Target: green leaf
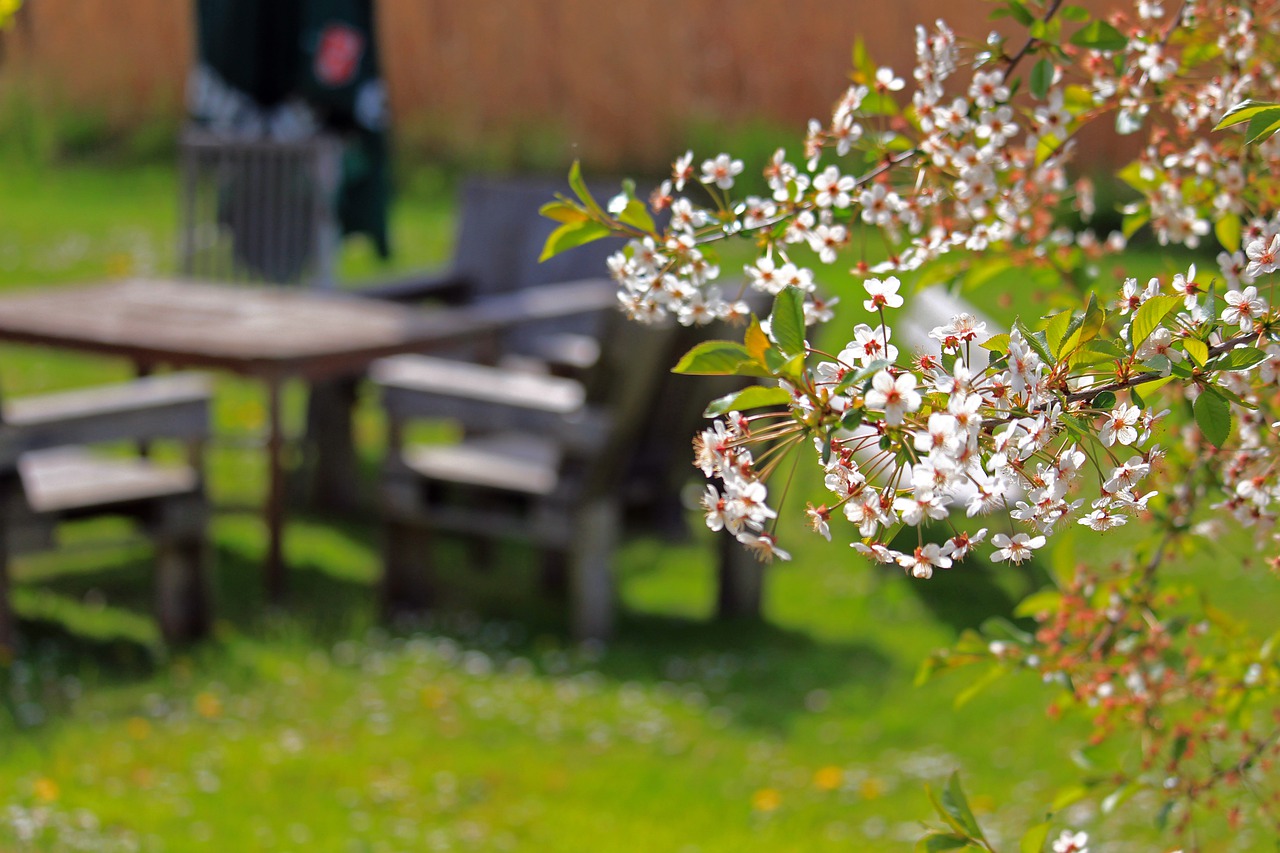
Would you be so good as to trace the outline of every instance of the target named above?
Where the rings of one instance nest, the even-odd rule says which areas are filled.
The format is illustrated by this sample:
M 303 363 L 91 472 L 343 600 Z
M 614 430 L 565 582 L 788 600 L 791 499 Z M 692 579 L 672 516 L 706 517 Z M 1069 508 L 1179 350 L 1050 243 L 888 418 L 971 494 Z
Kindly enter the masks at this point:
M 997 334 L 980 344 L 981 348 L 998 353 L 1008 353 L 1009 345 L 1010 338 L 1009 334 Z
M 558 200 L 543 205 L 539 210 L 541 216 L 563 223 L 581 222 L 589 217 L 586 211 L 579 207 L 565 200 Z
M 1214 226 L 1215 235 L 1222 246 L 1229 252 L 1238 251 L 1241 245 L 1242 227 L 1241 217 L 1237 214 L 1229 214 L 1219 219 Z
M 1031 26 L 1036 20 L 1034 16 L 1021 0 L 1011 0 L 1007 4 L 1007 8 L 1010 14 L 1023 26 Z
M 578 197 L 589 210 L 601 216 L 605 215 L 604 210 L 590 193 L 582 176 L 580 162 L 576 160 L 571 165 L 568 178 L 570 186 Z
M 797 287 L 786 287 L 776 295 L 770 319 L 770 334 L 773 340 L 783 352 L 789 355 L 803 354 L 805 350 L 805 329 L 803 305 L 803 292 Z
M 1248 99 L 1230 108 L 1214 128 L 1215 131 L 1252 120 L 1255 116 L 1267 110 L 1280 106 L 1274 103 L 1257 101 Z
M 1102 51 L 1115 51 L 1124 49 L 1128 42 L 1127 38 L 1114 27 L 1102 20 L 1094 20 L 1078 31 L 1069 39 L 1070 43 L 1077 46 Z
M 1243 370 L 1260 363 L 1268 358 L 1268 354 L 1257 348 L 1244 346 L 1233 349 L 1214 361 L 1211 368 L 1221 370 Z
M 644 203 L 634 198 L 628 201 L 624 209 L 618 216 L 619 221 L 649 233 L 656 232 L 656 226 Z
M 1233 422 L 1229 402 L 1210 388 L 1205 388 L 1196 399 L 1193 410 L 1196 422 L 1206 440 L 1219 448 L 1223 446 L 1229 438 L 1232 430 Z
M 1153 296 L 1140 306 L 1134 313 L 1130 330 L 1130 339 L 1135 351 L 1163 321 L 1167 315 L 1183 305 L 1183 297 L 1167 295 Z
M 1003 616 L 992 616 L 984 620 L 979 627 L 983 635 L 989 638 L 1010 641 L 1024 645 L 1032 642 L 1034 637 Z
M 1086 798 L 1090 793 L 1089 788 L 1084 785 L 1076 785 L 1058 792 L 1052 801 L 1051 806 L 1051 811 L 1057 812 Z
M 1006 668 L 1000 665 L 994 665 L 983 674 L 969 683 L 965 688 L 956 695 L 953 701 L 953 707 L 958 709 L 964 706 L 989 686 L 997 681 L 1007 673 Z
M 1090 15 L 1089 11 L 1085 8 L 1078 5 L 1067 5 L 1062 8 L 1060 14 L 1067 20 L 1074 22 L 1083 22 L 1088 20 Z
M 1046 337 L 1043 332 L 1032 332 L 1027 329 L 1018 320 L 1014 323 L 1020 330 L 1029 346 L 1048 364 L 1053 364 L 1055 360 L 1048 347 Z
M 714 340 L 700 343 L 694 347 L 682 357 L 672 372 L 679 374 L 700 375 L 757 375 L 742 372 L 744 365 L 754 367 L 755 363 L 744 345 L 730 341 Z
M 1042 853 L 1050 831 L 1051 821 L 1045 821 L 1030 827 L 1020 840 L 1019 847 L 1020 853 Z
M 1184 349 L 1196 365 L 1200 366 L 1204 366 L 1209 357 L 1207 345 L 1203 341 L 1193 338 L 1188 338 L 1183 341 Z
M 848 409 L 841 419 L 840 425 L 841 429 L 850 431 L 855 430 L 860 426 L 864 419 L 866 414 L 865 409 L 859 407 Z
M 1007 257 L 998 255 L 977 260 L 970 265 L 964 277 L 964 286 L 971 288 L 977 288 L 990 281 L 999 275 L 1013 268 L 1013 264 Z
M 1056 352 L 1060 359 L 1066 355 L 1074 352 L 1082 345 L 1094 340 L 1103 329 L 1106 319 L 1106 311 L 1099 304 L 1095 294 L 1090 293 L 1085 312 L 1077 318 L 1073 319 L 1066 332 L 1065 339 Z
M 1125 784 L 1109 795 L 1101 802 L 1101 810 L 1103 814 L 1111 814 L 1117 807 L 1121 805 L 1139 791 L 1138 785 L 1130 784 Z
M 836 385 L 833 393 L 841 393 L 853 385 L 864 380 L 870 380 L 875 374 L 892 365 L 892 362 L 886 359 L 876 359 L 855 371 L 851 371 L 845 374 Z
M 758 319 L 753 315 L 744 337 L 744 344 L 753 359 L 757 362 L 763 364 L 765 363 L 765 354 L 772 346 L 770 341 L 764 332 Z
M 1088 343 L 1085 348 L 1090 351 L 1116 358 L 1122 358 L 1126 357 L 1126 353 L 1117 345 L 1113 342 L 1108 340 L 1098 339 Z
M 1146 211 L 1140 211 L 1127 214 L 1122 218 L 1122 232 L 1126 239 L 1132 238 L 1135 233 L 1150 220 L 1150 214 Z
M 1280 107 L 1261 112 L 1251 118 L 1246 130 L 1246 144 L 1251 144 L 1263 141 L 1276 133 L 1280 128 Z
M 1047 588 L 1033 593 L 1020 601 L 1015 608 L 1013 615 L 1020 618 L 1029 618 L 1041 613 L 1050 612 L 1057 612 L 1061 607 L 1063 597 L 1061 592 L 1054 588 Z
M 1045 99 L 1053 82 L 1054 72 L 1053 62 L 1046 58 L 1041 58 L 1032 69 L 1030 76 L 1030 92 L 1038 99 Z
M 1102 391 L 1093 398 L 1092 407 L 1101 410 L 1106 409 L 1108 410 L 1114 408 L 1117 399 L 1115 394 L 1110 391 Z
M 961 824 L 971 837 L 979 839 L 984 837 L 981 829 L 969 806 L 961 785 L 958 772 L 953 772 L 948 781 L 947 787 L 941 796 L 941 802 L 944 809 L 957 821 Z
M 729 411 L 744 411 L 763 407 L 790 404 L 791 394 L 781 387 L 768 387 L 760 385 L 754 385 L 742 390 L 725 395 L 711 402 L 704 411 L 704 417 L 713 417 Z
M 1073 311 L 1062 311 L 1052 317 L 1045 325 L 1043 330 L 1045 334 L 1046 342 L 1050 350 L 1061 356 L 1060 346 L 1073 320 Z
M 1148 395 L 1152 394 L 1159 389 L 1173 380 L 1175 376 L 1172 375 L 1147 382 L 1142 383 L 1141 387 L 1143 395 Z M 1136 390 L 1136 385 L 1135 388 L 1130 390 Z
M 917 843 L 915 849 L 919 853 L 942 853 L 946 851 L 960 850 L 972 846 L 969 838 L 959 834 L 932 832 L 920 838 Z
M 1161 831 L 1165 830 L 1168 824 L 1169 819 L 1177 803 L 1177 800 L 1169 800 L 1162 804 L 1156 815 L 1154 820 L 1156 828 Z
M 605 237 L 611 236 L 612 232 L 605 226 L 592 220 L 584 219 L 579 221 L 567 222 L 559 226 L 549 235 L 539 258 L 539 263 L 565 251 Z

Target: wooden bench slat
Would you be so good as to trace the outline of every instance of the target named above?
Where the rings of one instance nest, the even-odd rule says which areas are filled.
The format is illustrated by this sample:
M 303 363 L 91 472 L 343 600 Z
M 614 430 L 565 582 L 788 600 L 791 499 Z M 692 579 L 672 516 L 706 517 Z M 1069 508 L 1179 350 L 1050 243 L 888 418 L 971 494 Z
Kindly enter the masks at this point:
M 14 426 L 27 426 L 109 415 L 117 413 L 206 401 L 212 396 L 211 378 L 202 373 L 176 373 L 143 378 L 131 382 L 49 394 L 6 401 L 3 407 L 3 421 Z
M 501 433 L 467 440 L 458 445 L 417 445 L 406 448 L 402 454 L 403 461 L 410 470 L 429 479 L 463 485 L 499 489 L 525 494 L 543 496 L 551 494 L 557 485 L 561 453 L 556 443 L 545 438 L 524 434 Z
M 508 373 L 497 371 L 490 367 L 442 358 L 407 355 L 380 360 L 373 365 L 370 374 L 375 383 L 391 388 L 399 388 L 422 394 L 434 394 L 517 408 L 526 408 L 560 414 L 569 414 L 581 408 L 585 402 L 585 390 L 581 384 L 565 378 L 527 373 Z
M 97 456 L 82 448 L 59 448 L 25 454 L 17 464 L 29 506 L 36 513 L 54 513 L 105 507 L 137 501 L 193 493 L 199 489 L 199 476 L 187 466 L 162 466 L 140 458 L 117 459 Z

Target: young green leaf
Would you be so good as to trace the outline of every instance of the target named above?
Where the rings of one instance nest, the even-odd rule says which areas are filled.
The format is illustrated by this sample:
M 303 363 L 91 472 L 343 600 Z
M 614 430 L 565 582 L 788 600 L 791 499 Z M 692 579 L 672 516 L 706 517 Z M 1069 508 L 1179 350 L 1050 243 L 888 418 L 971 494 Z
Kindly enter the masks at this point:
M 1280 106 L 1279 104 L 1248 99 L 1231 107 L 1214 128 L 1215 131 L 1249 121 L 1262 112 Z
M 1130 338 L 1135 351 L 1161 323 L 1167 315 L 1183 305 L 1183 297 L 1167 295 L 1152 296 L 1134 312 L 1130 333 Z
M 920 838 L 915 847 L 916 853 L 944 853 L 948 851 L 961 850 L 972 847 L 970 840 L 963 835 L 939 832 L 932 832 Z
M 556 200 L 543 205 L 539 210 L 539 215 L 563 223 L 579 222 L 587 219 L 588 215 L 582 208 L 565 200 Z
M 744 411 L 769 406 L 784 405 L 790 402 L 791 394 L 781 387 L 769 387 L 761 385 L 754 385 L 747 388 L 723 396 L 711 402 L 704 411 L 704 417 L 713 417 L 729 411 Z
M 562 224 L 549 235 L 539 258 L 540 263 L 560 253 L 596 240 L 611 236 L 611 232 L 606 226 L 591 220 L 583 219 Z
M 981 343 L 980 347 L 987 350 L 998 353 L 1007 353 L 1009 348 L 1010 335 L 1001 333 L 996 335 Z
M 1207 346 L 1204 342 L 1194 338 L 1188 338 L 1183 341 L 1184 349 L 1195 364 L 1199 366 L 1204 366 L 1208 359 L 1209 354 Z
M 772 346 L 771 342 L 763 330 L 757 317 L 753 316 L 744 337 L 744 344 L 753 359 L 757 362 L 763 364 L 765 363 L 765 354 Z
M 770 333 L 773 340 L 782 351 L 789 355 L 803 354 L 805 350 L 805 327 L 803 305 L 803 292 L 797 287 L 786 287 L 777 294 L 770 317 Z
M 1212 367 L 1221 370 L 1243 370 L 1258 364 L 1268 358 L 1268 354 L 1257 348 L 1244 346 L 1233 349 L 1214 361 Z
M 1114 51 L 1123 50 L 1128 43 L 1128 39 L 1113 26 L 1102 20 L 1094 20 L 1078 31 L 1070 39 L 1070 43 L 1076 46 L 1102 51 Z
M 1233 422 L 1229 402 L 1210 388 L 1205 388 L 1196 399 L 1193 409 L 1196 422 L 1206 440 L 1220 448 L 1228 441 L 1232 430 Z
M 970 808 L 960 782 L 958 772 L 953 772 L 949 778 L 947 787 L 941 795 L 941 803 L 948 814 L 961 824 L 971 837 L 982 840 L 984 834 Z
M 1061 355 L 1060 347 L 1073 320 L 1073 311 L 1065 310 L 1054 315 L 1045 325 L 1043 329 L 1048 347 L 1054 353 Z
M 1050 831 L 1051 824 L 1048 820 L 1030 827 L 1020 840 L 1019 847 L 1019 853 L 1042 853 Z
M 1041 58 L 1032 69 L 1030 76 L 1030 90 L 1035 97 L 1042 100 L 1046 97 L 1052 85 L 1054 74 L 1054 65 L 1048 58 Z
M 1280 130 L 1280 106 L 1272 109 L 1265 110 L 1253 116 L 1249 121 L 1246 131 L 1246 144 L 1252 144 L 1264 141 Z
M 702 375 L 768 375 L 757 367 L 746 348 L 741 344 L 730 341 L 714 340 L 700 343 L 694 347 L 682 357 L 672 372 L 679 374 Z
M 1104 391 L 1097 394 L 1092 401 L 1092 407 L 1101 410 L 1105 410 L 1113 408 L 1117 401 L 1116 395 L 1110 391 Z
M 618 216 L 619 221 L 648 233 L 652 233 L 656 230 L 656 226 L 644 203 L 634 198 L 628 201 L 625 207 Z
M 575 160 L 571 165 L 568 178 L 570 186 L 581 201 L 589 210 L 601 216 L 605 215 L 604 210 L 594 198 L 587 187 L 581 173 L 580 161 Z
M 1220 218 L 1214 225 L 1214 232 L 1220 244 L 1229 252 L 1239 251 L 1242 235 L 1242 226 L 1241 217 L 1237 214 L 1229 214 Z

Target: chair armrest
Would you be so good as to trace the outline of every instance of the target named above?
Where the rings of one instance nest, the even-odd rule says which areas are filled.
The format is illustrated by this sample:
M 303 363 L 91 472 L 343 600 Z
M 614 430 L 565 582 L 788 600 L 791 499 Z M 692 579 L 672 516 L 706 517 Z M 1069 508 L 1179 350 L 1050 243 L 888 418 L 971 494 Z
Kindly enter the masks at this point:
M 449 304 L 458 304 L 466 301 L 472 289 L 472 281 L 465 276 L 452 272 L 434 274 L 416 274 L 401 278 L 382 280 L 355 286 L 351 292 L 363 297 L 402 303 L 410 303 L 430 299 L 438 299 Z
M 125 383 L 14 400 L 5 404 L 3 421 L 0 425 L 0 461 L 11 462 L 23 452 L 51 447 L 123 440 L 147 440 L 164 437 L 197 440 L 207 437 L 210 431 L 210 403 L 212 384 L 208 375 L 197 373 L 177 373 L 149 377 Z
M 394 420 L 428 417 L 455 418 L 468 425 L 496 428 L 543 429 L 584 408 L 585 391 L 581 384 L 565 378 L 516 372 L 444 358 L 408 355 L 381 359 L 372 365 L 369 376 L 380 388 L 388 415 Z
M 467 306 L 466 310 L 474 312 L 479 319 L 496 327 L 514 327 L 523 324 L 596 313 L 618 306 L 617 285 L 609 278 L 589 278 L 531 287 L 479 300 Z

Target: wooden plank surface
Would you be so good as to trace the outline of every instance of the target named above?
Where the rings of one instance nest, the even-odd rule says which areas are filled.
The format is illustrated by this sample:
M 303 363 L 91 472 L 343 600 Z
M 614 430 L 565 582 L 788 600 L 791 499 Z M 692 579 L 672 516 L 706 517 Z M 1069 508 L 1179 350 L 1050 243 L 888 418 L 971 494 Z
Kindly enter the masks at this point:
M 150 363 L 211 367 L 257 376 L 321 378 L 356 373 L 373 359 L 392 354 L 428 350 L 475 337 L 513 323 L 578 311 L 599 310 L 610 298 L 603 282 L 589 281 L 542 289 L 541 293 L 514 296 L 458 309 L 421 310 L 346 294 L 160 279 L 134 279 L 20 292 L 0 297 L 0 340 L 95 351 Z

